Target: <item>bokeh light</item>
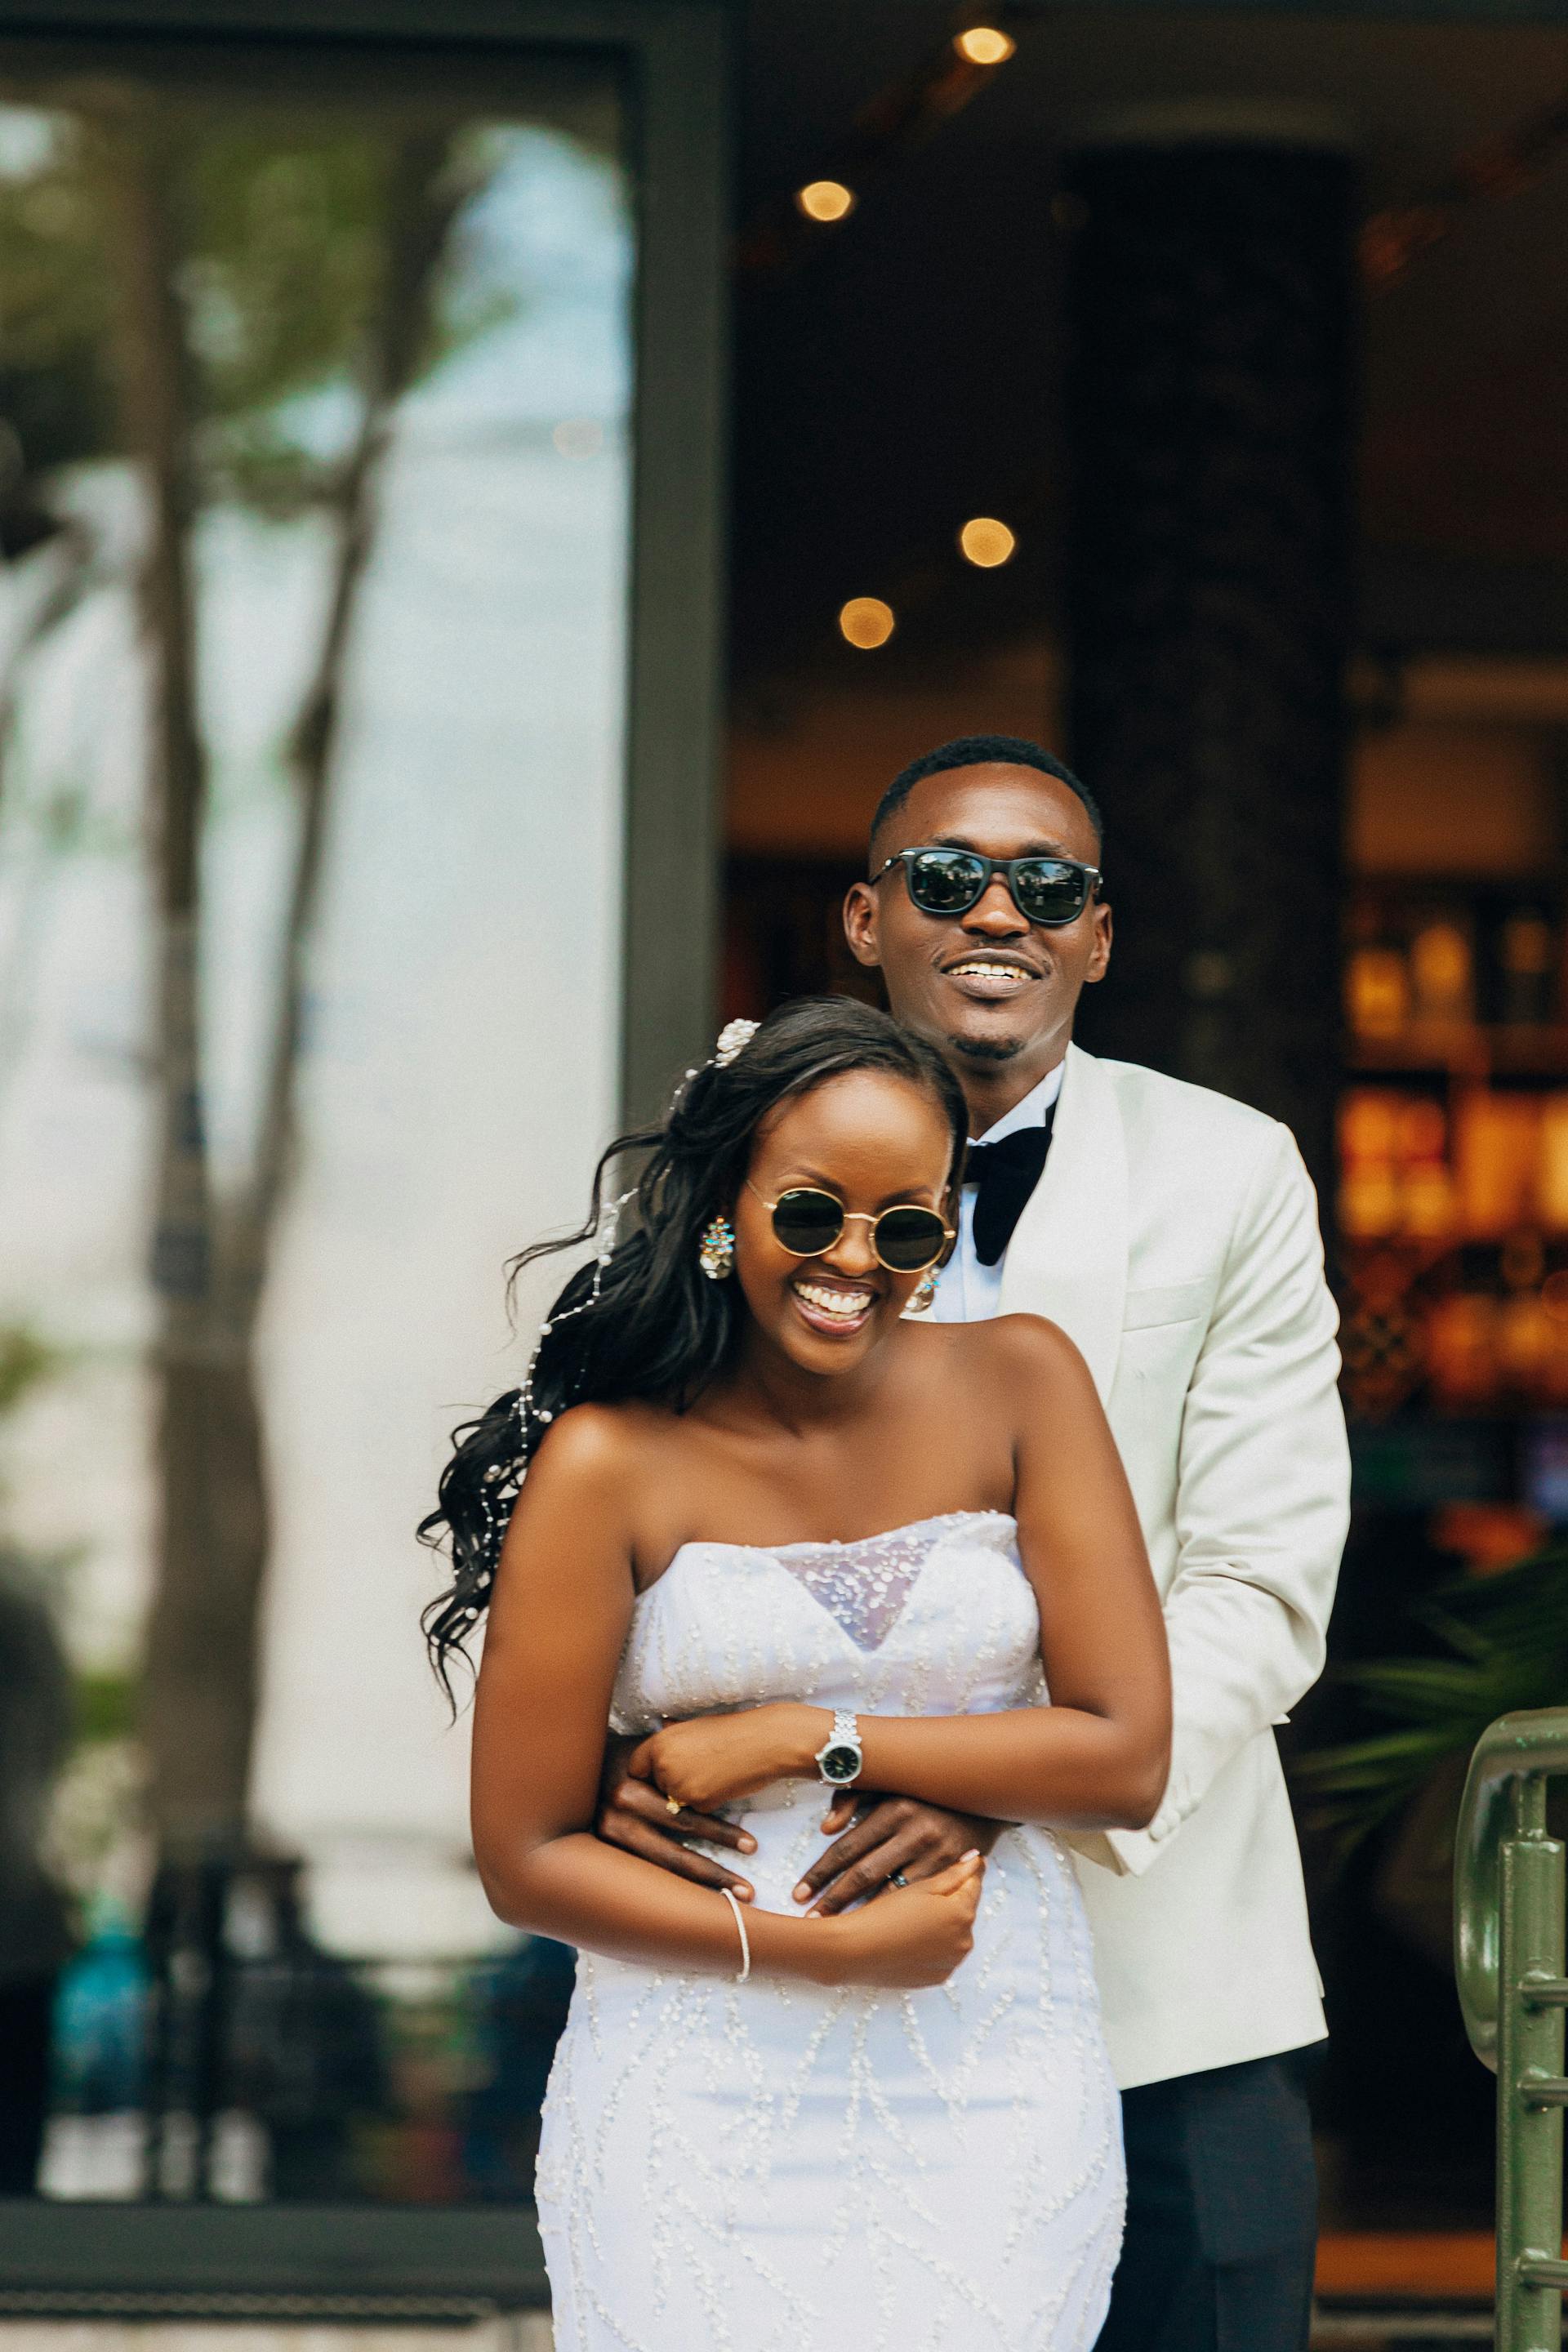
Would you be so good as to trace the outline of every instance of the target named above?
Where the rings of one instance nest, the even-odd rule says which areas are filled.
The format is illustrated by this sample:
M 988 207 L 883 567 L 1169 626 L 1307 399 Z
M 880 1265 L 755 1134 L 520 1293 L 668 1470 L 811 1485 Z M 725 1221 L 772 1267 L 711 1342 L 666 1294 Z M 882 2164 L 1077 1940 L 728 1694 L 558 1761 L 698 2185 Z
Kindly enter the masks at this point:
M 977 66 L 991 67 L 1006 61 L 1015 54 L 1016 44 L 1008 35 L 995 27 L 982 25 L 970 27 L 956 37 L 953 46 L 967 61 Z
M 959 547 L 967 561 L 979 568 L 994 568 L 1006 562 L 1016 551 L 1016 535 L 1006 524 L 993 517 L 975 517 L 965 522 L 959 534 Z
M 795 199 L 798 207 L 808 218 L 820 223 L 832 223 L 844 219 L 853 208 L 856 201 L 853 192 L 843 184 L 832 180 L 818 180 L 806 184 L 798 191 Z
M 894 612 L 884 601 L 871 597 L 858 597 L 847 601 L 839 611 L 838 624 L 841 634 L 849 644 L 860 649 L 876 649 L 889 641 L 896 626 Z

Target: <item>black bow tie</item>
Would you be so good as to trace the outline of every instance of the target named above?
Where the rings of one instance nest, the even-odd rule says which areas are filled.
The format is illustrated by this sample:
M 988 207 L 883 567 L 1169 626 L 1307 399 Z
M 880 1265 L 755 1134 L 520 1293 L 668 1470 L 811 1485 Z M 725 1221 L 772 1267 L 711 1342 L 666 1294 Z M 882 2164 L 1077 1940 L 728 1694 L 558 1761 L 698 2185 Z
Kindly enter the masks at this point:
M 1053 1104 L 1043 1125 L 1020 1129 L 993 1144 L 971 1144 L 965 1164 L 964 1181 L 977 1183 L 973 1228 L 975 1255 L 983 1265 L 994 1265 L 1001 1259 L 1026 1205 L 1039 1181 L 1049 1150 L 1055 1111 Z

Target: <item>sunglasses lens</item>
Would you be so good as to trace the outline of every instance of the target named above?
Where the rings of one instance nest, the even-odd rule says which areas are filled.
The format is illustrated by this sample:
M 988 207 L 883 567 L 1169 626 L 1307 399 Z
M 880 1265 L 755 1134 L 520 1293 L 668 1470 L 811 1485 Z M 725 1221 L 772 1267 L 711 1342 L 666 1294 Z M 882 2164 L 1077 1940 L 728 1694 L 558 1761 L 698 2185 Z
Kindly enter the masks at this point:
M 964 912 L 973 902 L 984 880 L 984 869 L 980 860 L 963 851 L 925 850 L 905 863 L 910 898 L 920 909 L 935 914 Z
M 946 1242 L 946 1233 L 941 1217 L 929 1209 L 912 1206 L 889 1209 L 879 1217 L 875 1227 L 875 1243 L 880 1260 L 890 1270 L 908 1273 L 924 1269 L 935 1263 Z
M 1083 869 L 1054 859 L 1022 860 L 1015 869 L 1014 887 L 1019 909 L 1030 919 L 1047 926 L 1060 926 L 1075 919 L 1088 902 L 1088 877 Z
M 798 1255 L 814 1255 L 832 1247 L 844 1229 L 844 1213 L 841 1203 L 828 1193 L 804 1188 L 784 1192 L 772 1212 L 774 1235 L 784 1249 Z

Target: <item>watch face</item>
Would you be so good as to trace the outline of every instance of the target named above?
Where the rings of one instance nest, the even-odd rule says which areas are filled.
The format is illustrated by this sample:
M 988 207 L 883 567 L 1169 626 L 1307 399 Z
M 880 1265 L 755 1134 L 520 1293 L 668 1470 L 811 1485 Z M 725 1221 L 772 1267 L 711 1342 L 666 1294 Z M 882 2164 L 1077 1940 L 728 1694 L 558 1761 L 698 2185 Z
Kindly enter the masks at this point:
M 821 1769 L 824 1777 L 830 1781 L 846 1782 L 852 1780 L 860 1770 L 861 1759 L 859 1752 L 847 1745 L 838 1744 L 827 1748 L 821 1759 Z

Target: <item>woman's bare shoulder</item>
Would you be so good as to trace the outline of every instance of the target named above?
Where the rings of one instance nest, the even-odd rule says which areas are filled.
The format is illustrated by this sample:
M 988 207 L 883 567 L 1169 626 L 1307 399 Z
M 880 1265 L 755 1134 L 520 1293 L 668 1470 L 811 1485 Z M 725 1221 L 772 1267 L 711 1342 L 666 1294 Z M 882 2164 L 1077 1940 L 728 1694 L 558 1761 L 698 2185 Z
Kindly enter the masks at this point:
M 529 1480 L 603 1489 L 620 1486 L 640 1475 L 653 1456 L 659 1431 L 674 1418 L 637 1400 L 613 1403 L 585 1402 L 565 1409 L 548 1425 L 529 1465 Z
M 1043 1382 L 1067 1396 L 1090 1381 L 1088 1368 L 1077 1345 L 1058 1324 L 1033 1313 L 1015 1312 L 975 1323 L 941 1327 L 952 1346 L 955 1370 L 961 1365 L 973 1377 L 1010 1384 L 1023 1380 L 1037 1396 Z
M 974 1322 L 923 1326 L 925 1340 L 942 1345 L 977 1363 L 1016 1365 L 1022 1361 L 1071 1363 L 1083 1361 L 1078 1348 L 1061 1326 L 1044 1317 L 1030 1312 L 1011 1312 Z

